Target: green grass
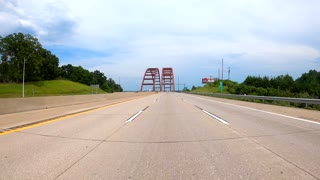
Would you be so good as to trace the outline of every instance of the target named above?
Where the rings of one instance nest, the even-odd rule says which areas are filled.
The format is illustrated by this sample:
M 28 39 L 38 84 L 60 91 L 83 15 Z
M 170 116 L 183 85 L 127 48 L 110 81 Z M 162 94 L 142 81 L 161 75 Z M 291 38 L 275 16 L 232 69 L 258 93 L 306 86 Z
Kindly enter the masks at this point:
M 198 89 L 192 90 L 192 92 L 207 93 L 220 93 L 220 88 L 219 86 L 215 86 L 211 85 L 212 86 L 205 85 L 207 86 L 196 88 Z M 228 88 L 229 87 L 225 86 L 224 85 L 222 93 L 230 94 L 229 93 L 228 90 L 227 92 Z
M 29 82 L 25 84 L 25 97 L 42 96 L 47 96 L 68 95 L 72 95 L 91 94 L 92 90 L 89 86 L 82 84 L 66 80 L 53 80 L 51 81 L 50 81 Z M 3 83 L 1 84 L 0 85 L 0 98 L 9 98 L 22 97 L 22 84 L 10 83 Z M 103 90 L 99 89 L 98 88 L 97 93 L 105 93 Z M 95 89 L 94 92 L 95 94 Z

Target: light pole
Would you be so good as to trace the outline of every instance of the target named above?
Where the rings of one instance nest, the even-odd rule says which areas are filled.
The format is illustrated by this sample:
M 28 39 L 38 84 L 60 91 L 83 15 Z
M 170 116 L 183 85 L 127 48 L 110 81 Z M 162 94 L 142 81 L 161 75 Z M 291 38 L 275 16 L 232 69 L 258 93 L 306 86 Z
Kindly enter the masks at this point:
M 31 53 L 27 56 L 27 58 L 24 57 L 23 72 L 23 78 L 22 93 L 22 94 L 23 99 L 25 95 L 24 90 L 25 89 L 24 86 L 25 82 L 24 84 L 25 78 L 25 63 L 27 59 L 28 61 L 28 59 L 31 55 L 33 52 Z

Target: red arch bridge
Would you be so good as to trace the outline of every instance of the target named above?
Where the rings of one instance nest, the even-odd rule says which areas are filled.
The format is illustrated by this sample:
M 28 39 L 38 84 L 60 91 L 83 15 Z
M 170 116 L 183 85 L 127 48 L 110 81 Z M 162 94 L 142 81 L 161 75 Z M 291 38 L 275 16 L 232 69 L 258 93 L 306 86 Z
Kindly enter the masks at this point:
M 161 77 L 160 79 L 160 72 L 158 68 L 148 68 L 145 72 L 143 77 L 141 86 L 140 91 L 144 91 L 146 87 L 149 88 L 148 91 L 175 91 L 175 87 L 174 78 L 173 68 L 169 67 L 165 67 L 167 68 L 162 68 L 162 72 Z

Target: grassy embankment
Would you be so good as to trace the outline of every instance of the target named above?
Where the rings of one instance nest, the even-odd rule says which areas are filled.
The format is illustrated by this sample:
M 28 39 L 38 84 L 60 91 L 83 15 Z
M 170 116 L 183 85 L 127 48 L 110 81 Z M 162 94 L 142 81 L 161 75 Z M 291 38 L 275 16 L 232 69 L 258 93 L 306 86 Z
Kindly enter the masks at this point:
M 96 90 L 91 89 L 91 87 L 86 85 L 66 80 L 53 80 L 51 81 L 50 81 L 29 82 L 25 84 L 25 97 L 42 96 L 46 96 L 69 95 L 76 95 L 89 94 L 96 93 Z M 1 83 L 0 86 L 0 98 L 13 98 L 22 97 L 22 84 L 10 83 Z M 107 93 L 102 90 L 98 88 L 97 93 Z
M 220 93 L 220 82 L 216 81 L 218 82 L 213 83 L 209 83 L 207 84 L 202 87 L 198 87 L 193 90 L 192 91 L 192 92 L 207 93 Z M 230 80 L 225 80 L 223 84 L 223 89 L 222 93 L 229 94 L 230 94 L 229 89 L 230 91 L 230 86 L 232 88 L 238 84 L 236 82 L 228 81 Z

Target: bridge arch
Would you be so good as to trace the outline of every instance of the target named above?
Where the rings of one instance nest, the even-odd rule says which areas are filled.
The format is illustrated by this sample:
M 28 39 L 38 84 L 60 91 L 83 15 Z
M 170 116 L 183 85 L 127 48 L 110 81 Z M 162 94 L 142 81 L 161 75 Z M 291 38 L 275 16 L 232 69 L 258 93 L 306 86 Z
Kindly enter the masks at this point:
M 174 92 L 175 90 L 175 86 L 174 77 L 173 68 L 169 67 L 165 67 L 167 68 L 162 68 L 162 74 L 161 83 L 162 91 L 169 91 Z
M 148 68 L 145 72 L 143 78 L 141 86 L 140 91 L 144 91 L 144 87 L 146 86 L 150 87 L 151 85 L 151 89 L 147 89 L 147 90 L 156 91 L 162 91 L 160 79 L 160 73 L 158 68 Z

